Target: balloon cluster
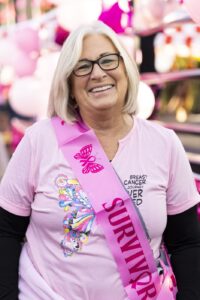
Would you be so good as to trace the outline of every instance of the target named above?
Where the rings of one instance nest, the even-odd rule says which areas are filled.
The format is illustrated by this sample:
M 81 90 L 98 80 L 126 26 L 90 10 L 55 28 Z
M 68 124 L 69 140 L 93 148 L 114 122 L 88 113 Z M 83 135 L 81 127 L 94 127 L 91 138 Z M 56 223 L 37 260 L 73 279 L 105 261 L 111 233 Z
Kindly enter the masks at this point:
M 17 23 L 15 29 L 5 33 L 0 40 L 0 103 L 8 97 L 10 105 L 19 114 L 30 117 L 42 118 L 46 116 L 47 105 L 51 82 L 55 67 L 58 59 L 60 48 L 72 29 L 84 23 L 88 23 L 94 20 L 100 19 L 114 29 L 119 34 L 122 41 L 132 54 L 133 52 L 133 38 L 123 35 L 124 31 L 130 24 L 130 10 L 128 6 L 128 1 L 106 0 L 101 1 L 87 0 L 70 0 L 66 1 L 62 0 L 48 0 L 49 3 L 56 7 L 52 12 L 46 14 L 46 20 L 37 24 L 33 21 L 27 22 L 23 22 L 21 27 Z

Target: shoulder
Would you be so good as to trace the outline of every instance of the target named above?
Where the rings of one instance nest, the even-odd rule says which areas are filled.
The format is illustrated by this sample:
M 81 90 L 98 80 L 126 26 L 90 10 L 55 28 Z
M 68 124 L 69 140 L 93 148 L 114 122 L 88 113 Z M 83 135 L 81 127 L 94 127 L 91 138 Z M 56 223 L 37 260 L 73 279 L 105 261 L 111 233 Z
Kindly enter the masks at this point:
M 57 143 L 54 131 L 51 123 L 51 119 L 47 118 L 49 119 L 44 119 L 36 122 L 32 125 L 26 129 L 24 137 L 25 141 L 26 139 L 30 145 L 32 149 L 41 149 L 39 148 L 46 149 L 48 152 L 48 148 L 52 146 L 57 145 Z
M 37 133 L 44 130 L 48 130 L 51 126 L 51 119 L 47 118 L 45 119 L 43 119 L 34 123 L 34 124 L 30 126 L 26 129 L 26 133 L 31 134 Z
M 146 120 L 136 117 L 136 125 L 138 128 L 139 132 L 141 132 L 141 134 L 148 136 L 151 138 L 157 138 L 165 140 L 167 139 L 168 141 L 170 140 L 174 140 L 175 137 L 175 140 L 177 136 L 175 133 L 172 129 L 169 129 L 160 124 L 159 123 L 159 122 L 151 120 Z
M 171 129 L 167 128 L 155 121 L 141 119 L 137 117 L 136 118 L 136 133 L 137 131 L 139 137 L 143 144 L 147 149 L 154 149 L 160 151 L 167 154 L 174 152 L 179 151 L 178 149 L 183 148 L 182 144 L 179 138 L 175 132 Z
M 44 119 L 36 122 L 32 125 L 26 129 L 25 134 L 25 136 L 27 136 L 31 138 L 32 139 L 37 138 L 45 138 L 47 136 L 51 135 L 53 132 L 52 128 L 51 119 L 47 118 L 49 119 Z

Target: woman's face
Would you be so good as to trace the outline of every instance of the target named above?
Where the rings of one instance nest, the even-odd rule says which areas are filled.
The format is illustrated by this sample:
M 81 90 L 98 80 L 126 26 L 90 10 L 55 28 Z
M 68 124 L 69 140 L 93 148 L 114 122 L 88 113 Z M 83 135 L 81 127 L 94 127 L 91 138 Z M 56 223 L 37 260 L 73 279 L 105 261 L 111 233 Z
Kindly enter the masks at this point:
M 117 111 L 121 112 L 121 110 L 124 104 L 128 85 L 123 60 L 119 57 L 119 65 L 116 69 L 107 71 L 102 70 L 99 65 L 95 63 L 93 66 L 93 70 L 90 74 L 79 77 L 72 73 L 71 82 L 71 96 L 74 97 L 78 105 L 81 115 L 87 115 L 88 113 L 92 113 L 109 110 Z M 103 35 L 99 34 L 95 34 L 93 35 L 89 35 L 84 38 L 83 45 L 83 49 L 79 60 L 96 60 L 101 57 L 108 54 L 118 53 L 118 52 L 112 43 L 108 38 Z

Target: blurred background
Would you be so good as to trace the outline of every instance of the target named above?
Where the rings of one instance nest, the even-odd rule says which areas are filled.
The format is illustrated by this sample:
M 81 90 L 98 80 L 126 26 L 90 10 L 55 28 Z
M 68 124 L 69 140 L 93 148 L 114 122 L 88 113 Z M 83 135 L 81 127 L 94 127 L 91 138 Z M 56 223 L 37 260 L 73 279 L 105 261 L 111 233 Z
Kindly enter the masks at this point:
M 140 84 L 138 98 L 138 109 L 137 113 L 140 117 L 160 123 L 164 126 L 174 129 L 181 140 L 188 156 L 199 192 L 200 192 L 200 58 L 200 7 L 197 0 L 44 0 L 0 0 L 0 179 L 13 152 L 23 136 L 26 128 L 38 120 L 45 118 L 49 92 L 52 78 L 62 44 L 67 38 L 71 30 L 84 23 L 99 19 L 111 27 L 117 33 L 132 57 L 136 60 L 140 73 Z

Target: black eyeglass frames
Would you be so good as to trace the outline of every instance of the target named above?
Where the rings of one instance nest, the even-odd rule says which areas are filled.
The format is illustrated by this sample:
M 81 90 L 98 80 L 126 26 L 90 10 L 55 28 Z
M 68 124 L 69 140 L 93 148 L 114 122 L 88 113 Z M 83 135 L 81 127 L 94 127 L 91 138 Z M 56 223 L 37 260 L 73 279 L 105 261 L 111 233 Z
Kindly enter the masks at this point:
M 98 64 L 98 65 L 102 70 L 107 71 L 116 69 L 119 65 L 119 61 L 121 57 L 122 56 L 118 53 L 110 53 L 112 54 L 107 54 L 102 56 L 96 60 L 90 60 L 84 59 L 79 61 L 75 67 L 73 71 L 74 75 L 78 76 L 84 76 L 88 75 L 93 72 L 92 71 L 94 66 L 94 64 Z

